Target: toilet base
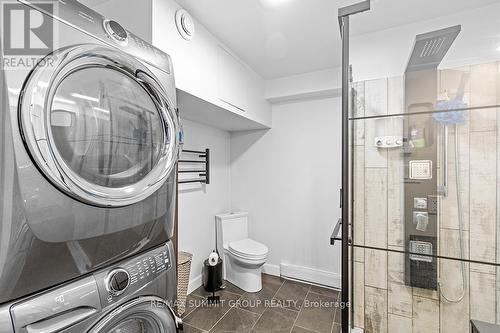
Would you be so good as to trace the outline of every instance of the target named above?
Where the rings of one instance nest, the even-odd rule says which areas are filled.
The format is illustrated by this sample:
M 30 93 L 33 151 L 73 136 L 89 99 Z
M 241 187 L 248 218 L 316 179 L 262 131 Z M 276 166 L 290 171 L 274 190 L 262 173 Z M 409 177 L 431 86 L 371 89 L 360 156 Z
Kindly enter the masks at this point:
M 226 254 L 225 257 L 225 272 L 226 280 L 243 290 L 247 292 L 259 292 L 262 288 L 262 264 L 258 265 L 247 265 L 237 262 Z

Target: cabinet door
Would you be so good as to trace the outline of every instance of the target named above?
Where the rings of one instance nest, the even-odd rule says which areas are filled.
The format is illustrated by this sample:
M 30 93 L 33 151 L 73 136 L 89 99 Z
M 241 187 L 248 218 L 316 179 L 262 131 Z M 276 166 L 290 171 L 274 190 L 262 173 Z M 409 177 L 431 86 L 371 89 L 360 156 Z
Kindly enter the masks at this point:
M 247 74 L 245 66 L 240 61 L 234 57 L 223 48 L 219 46 L 218 51 L 218 96 L 220 100 L 233 106 L 244 112 L 248 107 L 247 78 Z

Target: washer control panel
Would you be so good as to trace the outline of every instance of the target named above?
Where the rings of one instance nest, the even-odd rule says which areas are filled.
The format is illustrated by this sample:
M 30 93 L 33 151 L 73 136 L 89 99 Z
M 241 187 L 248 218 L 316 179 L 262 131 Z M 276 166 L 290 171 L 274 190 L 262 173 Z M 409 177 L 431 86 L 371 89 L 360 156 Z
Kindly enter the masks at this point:
M 139 257 L 126 266 L 127 269 L 130 275 L 130 285 L 143 284 L 143 281 L 149 281 L 153 278 L 160 274 L 167 269 L 171 267 L 170 254 L 167 247 L 164 247 L 162 251 L 157 251 L 150 253 L 146 256 Z
M 143 254 L 116 264 L 112 267 L 101 271 L 95 274 L 95 279 L 97 283 L 102 306 L 104 308 L 141 289 L 164 273 L 173 266 L 170 245 L 168 244 L 158 247 Z
M 115 21 L 107 19 L 97 12 L 85 6 L 77 0 L 42 1 L 32 0 L 19 0 L 23 3 L 55 19 L 61 24 L 66 24 L 111 46 L 118 48 L 127 53 L 148 63 L 171 75 L 171 63 L 170 56 L 154 46 L 124 28 L 122 25 Z M 49 2 L 50 10 L 46 9 Z

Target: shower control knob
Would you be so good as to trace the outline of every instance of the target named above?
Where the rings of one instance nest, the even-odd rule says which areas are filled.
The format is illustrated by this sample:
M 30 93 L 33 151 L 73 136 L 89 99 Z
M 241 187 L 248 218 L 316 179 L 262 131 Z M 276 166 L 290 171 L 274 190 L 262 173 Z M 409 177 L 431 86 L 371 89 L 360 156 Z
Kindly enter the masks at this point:
M 378 148 L 386 148 L 386 149 L 399 147 L 403 145 L 402 137 L 398 136 L 380 136 L 374 138 L 374 145 Z
M 127 270 L 120 268 L 118 268 L 111 271 L 108 275 L 105 281 L 105 286 L 107 291 L 114 296 L 118 296 L 122 294 L 126 290 L 130 283 L 130 276 Z

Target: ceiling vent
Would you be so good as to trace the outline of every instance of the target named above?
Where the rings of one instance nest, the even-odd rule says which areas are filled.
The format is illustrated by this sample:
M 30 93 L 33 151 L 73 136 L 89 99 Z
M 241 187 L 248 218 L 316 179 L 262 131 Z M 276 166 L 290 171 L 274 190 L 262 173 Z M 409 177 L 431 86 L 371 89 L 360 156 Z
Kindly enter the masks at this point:
M 181 36 L 186 40 L 190 40 L 194 37 L 195 33 L 195 25 L 194 21 L 191 16 L 187 11 L 183 9 L 179 9 L 176 13 L 175 16 L 176 26 Z

